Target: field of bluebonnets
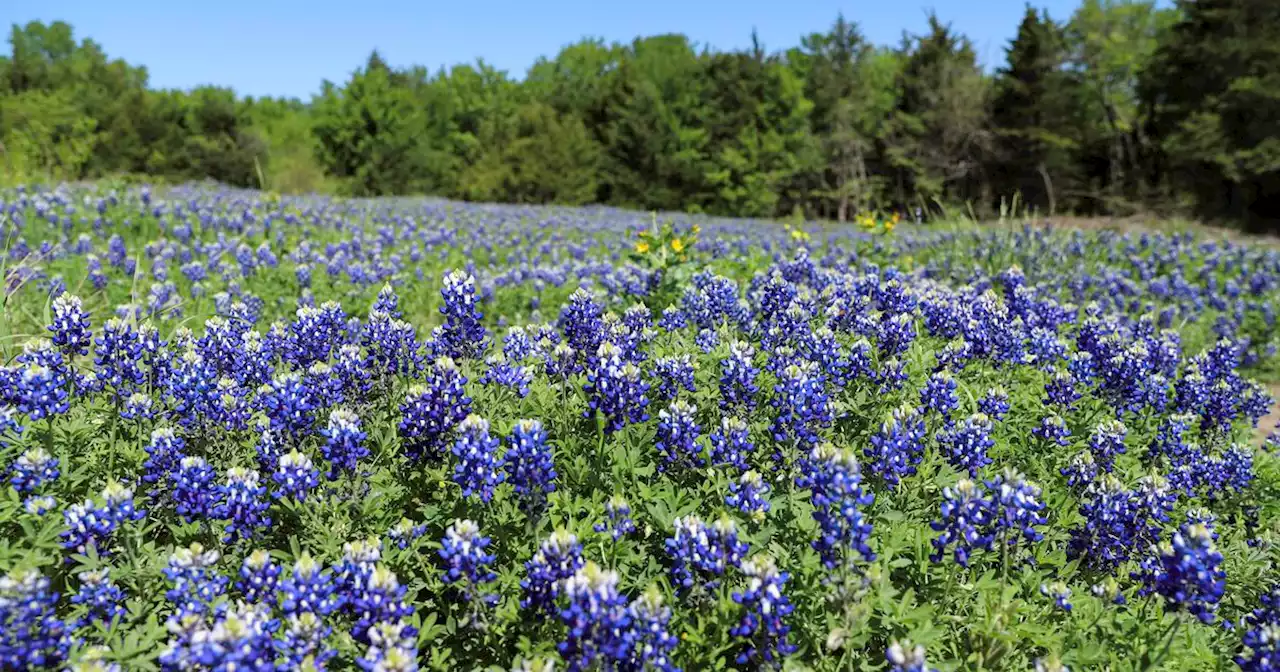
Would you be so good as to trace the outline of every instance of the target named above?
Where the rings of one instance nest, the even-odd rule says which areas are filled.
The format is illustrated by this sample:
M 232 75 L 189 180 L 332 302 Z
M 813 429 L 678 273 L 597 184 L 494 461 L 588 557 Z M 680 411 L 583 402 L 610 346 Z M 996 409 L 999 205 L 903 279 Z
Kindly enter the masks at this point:
M 686 670 L 777 667 L 823 670 L 1275 670 L 1280 663 L 1278 459 L 1251 437 L 1272 400 L 1260 383 L 1274 369 L 1280 254 L 1268 248 L 1179 234 L 1047 231 L 1029 226 L 953 227 L 874 218 L 848 229 L 582 209 L 481 206 L 438 201 L 299 198 L 192 187 L 160 191 L 77 187 L 2 192 L 4 304 L 1 325 L 0 668 L 100 670 L 451 669 Z

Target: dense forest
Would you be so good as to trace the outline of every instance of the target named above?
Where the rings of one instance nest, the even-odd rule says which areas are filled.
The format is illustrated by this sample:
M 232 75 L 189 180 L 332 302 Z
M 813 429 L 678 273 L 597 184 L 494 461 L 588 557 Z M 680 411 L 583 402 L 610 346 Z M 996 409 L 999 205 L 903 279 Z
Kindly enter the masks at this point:
M 172 180 L 205 179 L 284 192 L 327 191 L 353 196 L 424 193 L 471 200 L 577 204 L 592 203 L 745 216 L 802 216 L 845 220 L 867 210 L 965 208 L 980 216 L 1013 207 L 1044 213 L 1175 212 L 1244 223 L 1254 230 L 1280 228 L 1280 3 L 1273 0 L 1181 0 L 1169 10 L 1138 0 L 1086 0 L 1072 16 L 1057 18 L 1028 6 L 1001 64 L 981 64 L 970 40 L 934 16 L 922 34 L 905 35 L 898 45 L 870 44 L 846 17 L 779 52 L 757 42 L 741 52 L 702 48 L 681 35 L 645 36 L 625 45 L 585 39 L 533 64 L 521 78 L 479 61 L 433 72 L 423 67 L 394 68 L 376 51 L 343 83 L 323 82 L 312 100 L 245 98 L 226 88 L 165 91 L 149 88 L 145 67 L 112 59 L 91 39 L 78 40 L 66 22 L 13 26 L 10 56 L 0 59 L 0 164 L 7 182 L 141 175 Z

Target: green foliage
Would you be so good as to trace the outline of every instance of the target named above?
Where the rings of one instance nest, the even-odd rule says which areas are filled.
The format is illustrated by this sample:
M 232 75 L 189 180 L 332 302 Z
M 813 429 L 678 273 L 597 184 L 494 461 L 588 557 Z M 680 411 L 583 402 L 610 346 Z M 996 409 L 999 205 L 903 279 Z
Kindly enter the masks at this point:
M 354 196 L 422 193 L 479 201 L 586 204 L 759 217 L 788 216 L 853 221 L 868 212 L 925 210 L 987 216 L 1014 203 L 1044 213 L 1127 214 L 1149 208 L 1248 221 L 1257 230 L 1278 220 L 1275 194 L 1280 191 L 1280 61 L 1275 4 L 1248 0 L 1183 0 L 1172 10 L 1152 0 L 1084 0 L 1065 22 L 1029 5 L 998 69 L 984 68 L 968 38 L 934 15 L 921 34 L 906 34 L 897 46 L 869 44 L 855 23 L 839 15 L 827 30 L 804 35 L 795 47 L 770 52 L 754 38 L 748 48 L 723 52 L 698 46 L 679 33 L 640 37 L 627 44 L 585 38 L 537 61 L 519 78 L 480 60 L 432 72 L 421 66 L 394 67 L 376 52 L 346 82 L 324 82 L 311 101 L 241 100 L 224 88 L 173 92 L 149 90 L 145 68 L 108 58 L 92 40 L 77 41 L 66 22 L 13 26 L 10 57 L 0 59 L 0 130 L 7 180 L 68 180 L 145 173 L 177 180 L 200 178 L 285 192 L 335 191 Z
M 1243 0 L 1210 0 L 1178 3 L 1183 16 L 1160 49 L 1146 82 L 1146 95 L 1156 108 L 1153 129 L 1164 139 L 1163 148 L 1173 168 L 1172 180 L 1195 193 L 1200 212 L 1207 215 L 1226 215 L 1245 220 L 1253 229 L 1272 228 L 1280 218 L 1280 97 L 1280 4 Z

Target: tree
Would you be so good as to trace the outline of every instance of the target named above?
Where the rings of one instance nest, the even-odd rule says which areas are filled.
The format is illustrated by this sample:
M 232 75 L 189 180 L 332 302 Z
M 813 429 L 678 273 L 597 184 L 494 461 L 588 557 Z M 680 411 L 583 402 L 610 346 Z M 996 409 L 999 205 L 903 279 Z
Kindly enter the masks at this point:
M 315 120 L 313 130 L 319 144 L 321 161 L 330 173 L 341 180 L 350 194 L 364 196 L 412 193 L 420 187 L 422 161 L 421 110 L 411 91 L 374 51 L 364 69 L 356 72 L 341 89 L 329 82 L 324 82 L 321 94 L 314 100 Z
M 1153 113 L 1152 129 L 1163 139 L 1162 148 L 1174 169 L 1174 180 L 1194 195 L 1198 212 L 1206 216 L 1229 216 L 1243 220 L 1252 230 L 1275 230 L 1280 227 L 1280 4 L 1263 0 L 1182 0 L 1178 5 L 1183 17 L 1163 39 L 1143 88 Z
M 931 14 L 928 34 L 905 39 L 902 51 L 903 65 L 898 77 L 899 100 L 891 118 L 884 151 L 896 179 L 897 202 L 904 206 L 917 200 L 938 201 L 980 193 L 985 185 L 982 173 L 989 146 L 987 115 L 988 83 L 976 61 L 976 55 L 968 39 L 953 33 L 949 27 Z
M 1105 194 L 1105 210 L 1124 208 L 1129 197 L 1143 197 L 1137 191 L 1140 186 L 1143 157 L 1150 151 L 1150 141 L 1143 131 L 1145 124 L 1138 94 L 1139 78 L 1150 62 L 1162 34 L 1166 32 L 1174 17 L 1171 11 L 1157 9 L 1153 0 L 1084 0 L 1066 27 L 1070 64 L 1083 88 L 1082 103 L 1088 107 L 1084 117 L 1092 122 L 1078 134 L 1085 155 L 1082 162 L 1105 165 L 1105 173 L 1093 175 L 1095 190 Z
M 580 120 L 571 115 L 561 115 L 544 102 L 528 102 L 510 118 L 491 117 L 482 128 L 483 154 L 475 164 L 468 168 L 461 181 L 462 194 L 472 200 L 526 203 L 559 203 L 577 205 L 592 202 L 596 196 L 599 149 Z
M 1028 6 L 1017 34 L 1006 51 L 1006 65 L 998 72 L 992 109 L 992 122 L 997 134 L 997 157 L 993 179 L 1002 198 L 1018 194 L 1025 203 L 1047 209 L 1051 215 L 1057 210 L 1059 190 L 1072 167 L 1074 142 L 1071 138 L 1070 120 L 1074 79 L 1065 71 L 1066 47 L 1063 30 L 1046 15 Z

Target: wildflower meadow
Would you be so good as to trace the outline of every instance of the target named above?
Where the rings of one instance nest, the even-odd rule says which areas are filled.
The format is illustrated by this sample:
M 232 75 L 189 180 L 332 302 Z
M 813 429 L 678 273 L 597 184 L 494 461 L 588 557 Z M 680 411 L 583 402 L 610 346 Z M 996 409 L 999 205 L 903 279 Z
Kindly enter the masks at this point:
M 595 208 L 492 206 L 413 198 L 350 200 L 192 187 L 74 186 L 0 191 L 3 303 L 0 325 L 0 670 L 854 670 L 908 672 L 968 670 L 1280 670 L 1280 443 L 1256 429 L 1273 404 L 1267 381 L 1276 381 L 1280 248 L 1192 233 L 1074 231 L 1007 222 L 987 227 L 918 222 L 911 215 L 867 216 L 850 225 L 722 219 Z

